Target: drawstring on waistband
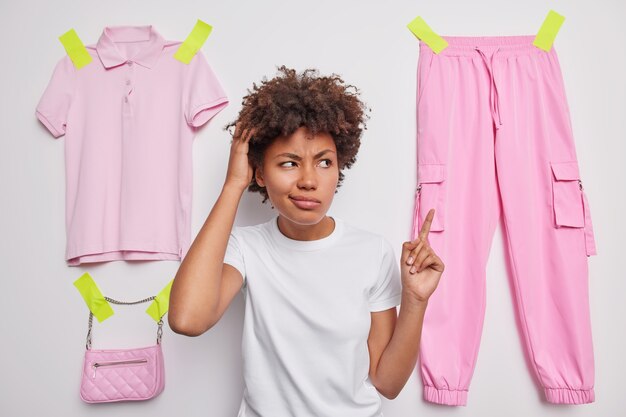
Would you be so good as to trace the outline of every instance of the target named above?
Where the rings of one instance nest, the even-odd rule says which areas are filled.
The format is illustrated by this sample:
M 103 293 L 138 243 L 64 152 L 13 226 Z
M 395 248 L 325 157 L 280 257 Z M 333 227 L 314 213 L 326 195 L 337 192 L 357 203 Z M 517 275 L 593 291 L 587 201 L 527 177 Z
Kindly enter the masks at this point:
M 489 62 L 484 52 L 477 46 L 473 47 L 481 56 L 484 62 L 490 77 L 490 102 L 492 117 L 497 130 L 503 124 L 502 121 L 500 111 L 500 103 L 496 80 L 495 79 L 493 65 L 494 57 L 498 52 L 500 48 L 498 47 L 494 52 Z

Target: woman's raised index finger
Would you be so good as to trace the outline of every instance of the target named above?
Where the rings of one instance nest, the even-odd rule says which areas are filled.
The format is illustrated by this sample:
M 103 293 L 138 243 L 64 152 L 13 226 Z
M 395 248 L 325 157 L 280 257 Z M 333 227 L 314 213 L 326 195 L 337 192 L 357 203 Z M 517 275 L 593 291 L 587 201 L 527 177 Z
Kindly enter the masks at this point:
M 430 230 L 434 216 L 435 211 L 434 209 L 430 209 L 425 219 L 419 232 L 419 234 L 420 238 L 425 239 L 426 239 L 430 231 Z

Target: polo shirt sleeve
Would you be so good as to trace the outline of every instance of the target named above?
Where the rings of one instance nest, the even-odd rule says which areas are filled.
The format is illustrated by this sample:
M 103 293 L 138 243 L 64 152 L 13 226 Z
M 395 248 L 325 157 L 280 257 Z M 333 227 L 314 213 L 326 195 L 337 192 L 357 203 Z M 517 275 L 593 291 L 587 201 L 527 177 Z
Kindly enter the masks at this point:
M 64 56 L 57 64 L 47 87 L 42 96 L 36 109 L 36 116 L 40 121 L 52 134 L 55 139 L 65 134 L 69 110 L 72 102 L 75 80 L 74 82 L 75 68 L 68 56 Z
M 369 310 L 372 312 L 383 311 L 399 305 L 401 301 L 402 286 L 399 267 L 396 261 L 393 249 L 391 245 L 386 239 L 382 239 L 382 254 L 380 266 L 377 276 L 376 282 L 369 292 Z
M 188 124 L 193 127 L 199 127 L 206 123 L 228 105 L 228 99 L 217 77 L 207 61 L 202 51 L 198 51 L 189 64 L 189 70 L 184 100 L 185 104 L 185 117 Z
M 232 266 L 238 270 L 241 274 L 243 278 L 243 282 L 242 287 L 246 286 L 246 272 L 243 254 L 238 235 L 237 227 L 235 227 L 231 233 L 229 239 L 225 254 L 223 263 L 228 264 Z

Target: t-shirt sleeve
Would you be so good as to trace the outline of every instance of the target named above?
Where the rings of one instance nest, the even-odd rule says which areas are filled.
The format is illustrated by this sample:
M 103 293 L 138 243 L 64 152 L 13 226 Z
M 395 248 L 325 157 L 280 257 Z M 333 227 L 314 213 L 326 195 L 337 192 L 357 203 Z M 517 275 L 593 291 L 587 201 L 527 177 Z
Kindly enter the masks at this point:
M 193 127 L 199 127 L 206 123 L 228 105 L 228 99 L 217 77 L 207 61 L 203 53 L 199 50 L 189 63 L 189 71 L 185 91 L 184 105 L 185 117 L 188 124 Z
M 230 235 L 223 263 L 228 264 L 232 266 L 238 270 L 241 274 L 243 278 L 243 282 L 242 287 L 246 285 L 246 275 L 244 259 L 243 254 L 238 235 L 235 227 Z
M 74 88 L 74 79 L 75 69 L 69 57 L 64 56 L 57 64 L 50 80 L 36 108 L 36 116 L 41 122 L 52 134 L 56 138 L 65 134 L 68 115 L 72 99 Z
M 396 261 L 393 249 L 389 242 L 383 238 L 382 243 L 382 257 L 375 285 L 371 289 L 369 295 L 369 308 L 371 312 L 383 311 L 399 305 L 401 301 L 402 287 L 399 268 Z

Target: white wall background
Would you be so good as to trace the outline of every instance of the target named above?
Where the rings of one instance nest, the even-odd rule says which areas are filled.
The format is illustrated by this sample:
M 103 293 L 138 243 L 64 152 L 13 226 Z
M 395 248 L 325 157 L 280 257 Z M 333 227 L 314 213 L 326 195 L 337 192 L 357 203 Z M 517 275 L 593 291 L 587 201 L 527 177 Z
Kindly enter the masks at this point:
M 405 25 L 419 14 L 439 33 L 450 35 L 511 35 L 535 33 L 551 7 L 567 17 L 557 41 L 572 116 L 579 162 L 591 206 L 599 255 L 590 259 L 590 294 L 596 364 L 596 403 L 583 406 L 557 406 L 546 404 L 527 367 L 517 329 L 505 266 L 500 229 L 496 233 L 488 268 L 488 303 L 481 347 L 467 408 L 432 406 L 421 399 L 421 381 L 415 372 L 398 398 L 384 403 L 385 417 L 424 416 L 611 416 L 626 415 L 624 394 L 626 289 L 623 269 L 626 202 L 623 159 L 626 154 L 626 46 L 626 3 L 616 0 L 558 2 L 533 0 L 417 1 L 250 1 L 119 1 L 93 2 L 0 0 L 0 36 L 3 48 L 0 70 L 1 191 L 0 242 L 0 415 L 13 417 L 49 415 L 78 416 L 236 416 L 242 390 L 240 351 L 243 305 L 240 293 L 216 328 L 198 338 L 182 337 L 166 329 L 163 342 L 166 364 L 166 391 L 150 402 L 89 406 L 80 401 L 78 393 L 87 320 L 87 307 L 71 283 L 85 271 L 90 272 L 106 296 L 132 301 L 155 293 L 174 276 L 178 262 L 109 263 L 84 267 L 66 267 L 64 260 L 64 139 L 55 141 L 37 121 L 33 112 L 55 65 L 64 52 L 56 37 L 73 27 L 85 43 L 95 43 L 105 25 L 152 24 L 168 39 L 184 39 L 199 17 L 215 27 L 203 49 L 231 98 L 231 104 L 200 132 L 194 144 L 194 172 L 193 235 L 197 233 L 219 193 L 227 165 L 229 137 L 221 128 L 237 114 L 245 89 L 282 63 L 296 68 L 317 67 L 324 73 L 335 72 L 361 88 L 372 113 L 357 163 L 348 174 L 330 212 L 357 226 L 384 234 L 399 250 L 410 231 L 415 181 L 415 96 L 418 43 Z M 107 348 L 140 346 L 153 343 L 156 326 L 140 307 L 115 307 L 116 315 L 95 327 L 94 347 Z M 255 224 L 274 215 L 255 194 L 244 197 L 237 218 L 238 224 Z

